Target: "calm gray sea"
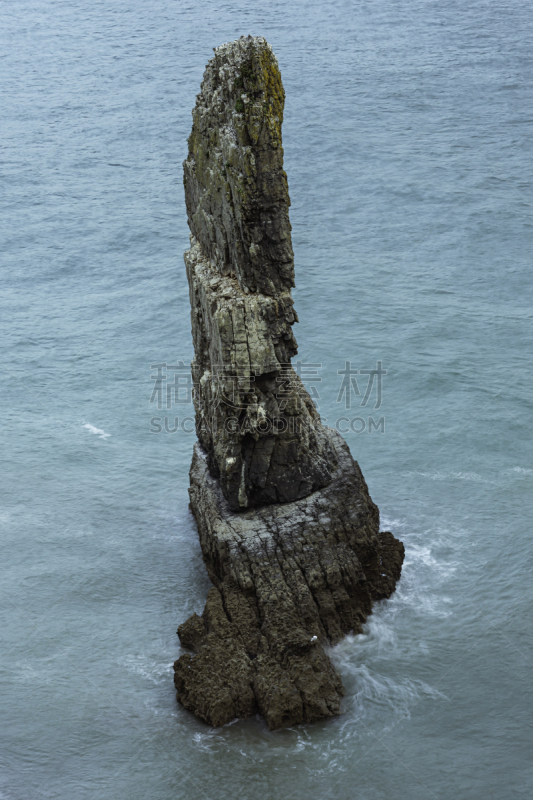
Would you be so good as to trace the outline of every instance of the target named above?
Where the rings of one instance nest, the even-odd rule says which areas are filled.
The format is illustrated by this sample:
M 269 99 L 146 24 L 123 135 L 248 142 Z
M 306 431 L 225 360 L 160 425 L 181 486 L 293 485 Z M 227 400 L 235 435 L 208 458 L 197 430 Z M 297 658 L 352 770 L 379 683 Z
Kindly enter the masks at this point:
M 533 797 L 531 524 L 533 508 L 532 387 L 532 301 L 533 11 L 520 0 L 382 0 L 246 3 L 205 0 L 6 0 L 0 5 L 2 342 L 1 551 L 1 660 L 0 800 L 203 800 L 475 800 Z M 394 597 L 377 606 L 361 637 L 349 637 L 331 652 L 347 688 L 342 716 L 328 722 L 271 733 L 259 718 L 212 730 L 176 704 L 171 666 L 181 651 L 175 628 L 191 613 L 202 611 L 208 584 L 186 499 L 193 438 L 186 366 L 192 355 L 188 293 L 182 254 L 188 243 L 181 165 L 204 67 L 215 46 L 249 32 L 267 37 L 278 57 L 287 94 L 284 139 L 296 260 L 299 360 L 324 418 L 342 429 L 382 512 L 382 522 L 407 546 L 403 575 Z M 165 364 L 164 384 L 181 383 L 180 402 L 158 409 L 152 398 L 154 364 Z M 369 375 L 380 361 L 385 374 L 364 403 Z M 346 368 L 351 392 L 341 391 Z

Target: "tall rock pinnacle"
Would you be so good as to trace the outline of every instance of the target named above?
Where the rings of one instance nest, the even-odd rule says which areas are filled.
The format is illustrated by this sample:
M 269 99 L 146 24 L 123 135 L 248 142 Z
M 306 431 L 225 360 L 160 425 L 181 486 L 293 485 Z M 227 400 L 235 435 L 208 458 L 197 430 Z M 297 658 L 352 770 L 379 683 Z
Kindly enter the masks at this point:
M 211 474 L 216 477 L 231 508 L 238 509 L 299 499 L 328 484 L 336 467 L 335 451 L 309 396 L 289 361 L 298 351 L 291 327 L 297 319 L 293 306 L 294 265 L 288 211 L 290 204 L 281 138 L 284 92 L 276 59 L 268 43 L 261 37 L 244 38 L 218 48 L 208 65 L 193 114 L 188 157 L 184 164 L 184 184 L 192 247 L 185 255 L 192 307 L 192 325 L 195 354 L 193 369 L 197 435 L 206 451 Z
M 371 499 L 361 471 L 339 433 L 323 425 L 313 403 L 290 362 L 298 350 L 291 326 L 298 320 L 293 307 L 294 265 L 288 210 L 290 204 L 281 141 L 284 95 L 278 64 L 270 46 L 262 37 L 246 37 L 219 47 L 208 64 L 195 109 L 183 179 L 192 247 L 184 254 L 190 293 L 194 360 L 192 365 L 197 437 L 190 474 L 190 506 L 196 519 L 203 557 L 212 583 L 202 616 L 194 614 L 177 629 L 182 645 L 195 653 L 182 655 L 174 664 L 178 701 L 213 726 L 261 712 L 271 729 L 339 714 L 343 685 L 322 645 L 338 642 L 349 631 L 359 632 L 375 600 L 390 596 L 400 575 L 404 546 L 388 532 L 379 532 L 379 511 Z

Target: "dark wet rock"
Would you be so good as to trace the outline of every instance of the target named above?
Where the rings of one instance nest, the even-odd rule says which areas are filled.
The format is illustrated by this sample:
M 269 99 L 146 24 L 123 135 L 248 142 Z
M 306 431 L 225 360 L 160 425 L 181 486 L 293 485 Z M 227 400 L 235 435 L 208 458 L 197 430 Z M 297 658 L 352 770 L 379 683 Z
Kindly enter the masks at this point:
M 259 711 L 272 729 L 302 721 L 308 722 L 337 714 L 343 691 L 342 683 L 322 645 L 338 642 L 347 632 L 360 632 L 374 601 L 390 595 L 399 577 L 403 558 L 403 545 L 387 532 L 379 533 L 379 511 L 371 500 L 363 476 L 340 435 L 332 432 L 339 464 L 334 480 L 324 489 L 298 501 L 239 512 L 230 509 L 217 481 L 208 472 L 206 453 L 196 444 L 191 471 L 190 505 L 197 520 L 203 556 L 214 587 L 210 590 L 203 615 L 190 617 L 178 630 L 182 645 L 195 650 L 196 656 L 184 655 L 175 664 L 175 681 L 181 703 L 214 726 Z
M 298 348 L 291 328 L 297 320 L 290 291 L 295 281 L 288 212 L 289 200 L 281 142 L 284 94 L 277 62 L 268 43 L 260 37 L 245 37 L 216 49 L 208 65 L 195 108 L 184 181 L 192 245 L 184 256 L 190 289 L 197 442 L 191 468 L 190 504 L 197 522 L 203 557 L 212 583 L 202 617 L 195 614 L 179 627 L 180 641 L 194 653 L 181 656 L 175 664 L 175 683 L 179 702 L 210 724 L 219 725 L 260 712 L 271 729 L 338 715 L 344 687 L 323 646 L 337 642 L 350 631 L 360 632 L 374 601 L 389 597 L 400 575 L 404 547 L 389 532 L 379 532 L 379 514 L 358 466 L 339 433 L 323 425 L 313 403 L 290 363 Z

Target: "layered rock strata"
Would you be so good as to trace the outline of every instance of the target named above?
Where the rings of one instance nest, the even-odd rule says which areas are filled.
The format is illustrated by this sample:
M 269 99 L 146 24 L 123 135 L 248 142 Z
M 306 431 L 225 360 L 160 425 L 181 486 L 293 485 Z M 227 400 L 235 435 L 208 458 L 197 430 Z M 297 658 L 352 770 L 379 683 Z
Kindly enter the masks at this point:
M 400 575 L 404 546 L 389 533 L 379 533 L 379 516 L 358 466 L 339 434 L 323 425 L 313 403 L 290 363 L 298 348 L 291 328 L 297 320 L 291 295 L 295 275 L 288 209 L 290 204 L 281 143 L 284 93 L 276 58 L 262 37 L 244 37 L 218 48 L 207 67 L 195 110 L 183 176 L 192 247 L 185 254 L 195 355 L 192 367 L 197 436 L 191 471 L 190 503 L 197 522 L 202 552 L 212 584 L 202 616 L 193 615 L 178 630 L 182 644 L 195 653 L 182 655 L 175 664 L 175 683 L 179 702 L 210 724 L 219 725 L 260 712 L 272 729 L 338 714 L 343 685 L 323 647 L 337 642 L 349 631 L 359 632 L 375 600 L 390 596 Z
M 207 66 L 193 116 L 188 156 L 184 164 L 184 187 L 192 247 L 185 255 L 191 298 L 194 350 L 193 372 L 197 435 L 208 456 L 210 472 L 218 478 L 228 503 L 234 510 L 301 498 L 330 483 L 336 455 L 313 404 L 289 362 L 298 350 L 292 327 L 297 319 L 293 306 L 294 264 L 288 209 L 290 203 L 281 142 L 284 94 L 276 58 L 263 38 L 244 38 L 218 48 Z
M 272 297 L 257 292 L 245 294 L 234 277 L 221 275 L 198 241 L 191 236 L 192 247 L 184 254 L 191 297 L 193 338 L 195 355 L 192 366 L 197 436 L 207 454 L 210 473 L 219 480 L 224 496 L 232 509 L 237 510 L 301 498 L 329 483 L 336 465 L 335 450 L 312 401 L 290 363 L 290 359 L 297 351 L 291 327 L 295 320 L 290 291 L 286 290 Z

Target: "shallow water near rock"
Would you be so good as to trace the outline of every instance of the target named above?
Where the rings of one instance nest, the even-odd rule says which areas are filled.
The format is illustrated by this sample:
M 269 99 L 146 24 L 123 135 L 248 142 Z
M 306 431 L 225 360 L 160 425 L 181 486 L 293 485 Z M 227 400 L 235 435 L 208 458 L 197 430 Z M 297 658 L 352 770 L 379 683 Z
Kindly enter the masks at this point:
M 526 798 L 531 796 L 531 522 L 533 469 L 528 431 L 531 393 L 531 16 L 518 2 L 337 4 L 270 4 L 269 10 L 229 3 L 43 2 L 23 2 L 0 11 L 4 77 L 2 175 L 2 397 L 5 423 L 2 452 L 2 702 L 0 798 L 39 798 L 291 798 Z M 157 410 L 150 364 L 189 362 L 192 354 L 187 284 L 181 252 L 189 245 L 181 175 L 194 101 L 212 47 L 248 32 L 266 36 L 278 58 L 287 95 L 283 136 L 291 199 L 300 361 L 314 366 L 320 414 L 345 435 L 388 529 L 407 546 L 402 578 L 392 599 L 377 605 L 361 636 L 348 637 L 330 652 L 347 688 L 341 716 L 327 722 L 270 733 L 258 718 L 212 730 L 175 703 L 171 663 L 181 654 L 176 624 L 203 607 L 209 585 L 187 503 L 188 472 L 194 439 L 188 402 Z M 336 403 L 347 360 L 353 369 L 386 369 L 380 408 L 375 387 L 362 407 L 368 376 L 356 374 L 359 396 Z

